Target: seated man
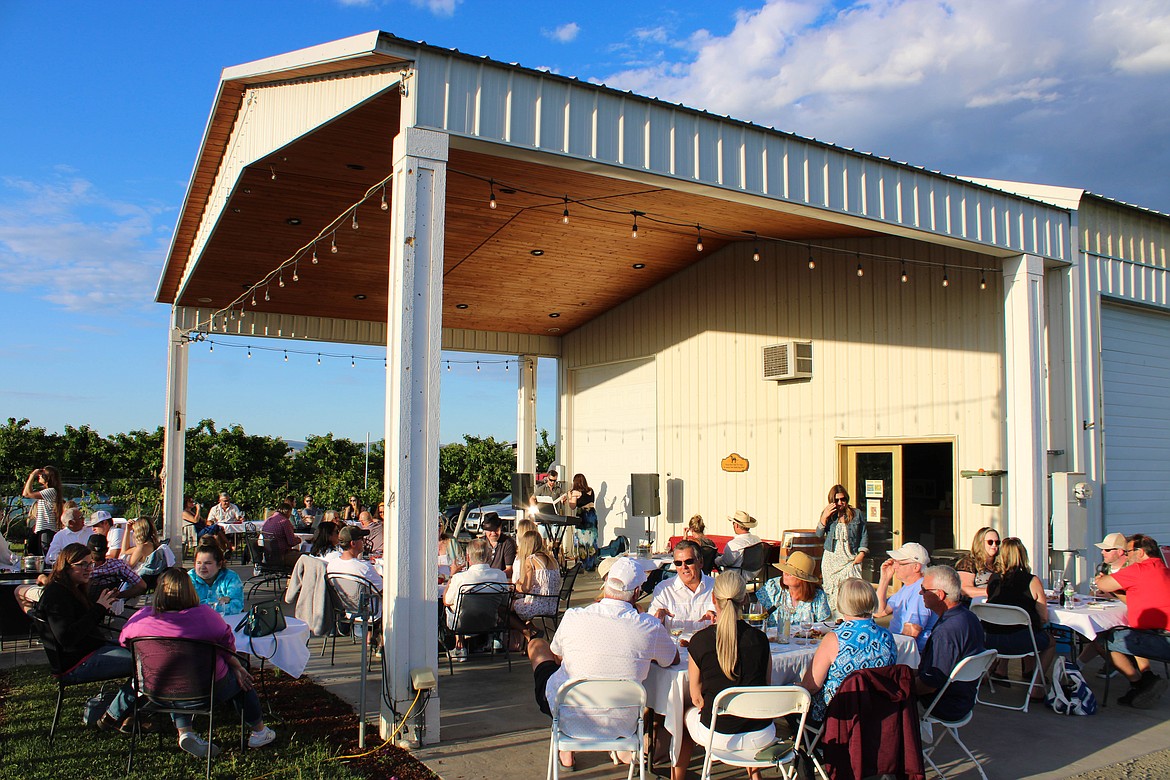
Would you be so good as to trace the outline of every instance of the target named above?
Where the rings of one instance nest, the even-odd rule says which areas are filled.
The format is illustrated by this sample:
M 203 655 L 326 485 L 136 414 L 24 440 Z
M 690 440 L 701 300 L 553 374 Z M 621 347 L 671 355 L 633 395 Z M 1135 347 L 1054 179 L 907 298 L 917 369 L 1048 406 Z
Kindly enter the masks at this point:
M 296 530 L 301 531 L 311 531 L 317 524 L 322 515 L 322 510 L 315 506 L 313 497 L 310 495 L 305 495 L 303 499 L 304 507 L 297 512 Z
M 715 617 L 712 594 L 715 578 L 702 573 L 702 555 L 700 546 L 691 540 L 680 540 L 673 549 L 673 564 L 677 570 L 677 576 L 664 580 L 655 587 L 647 612 L 665 623 L 669 617 L 679 621 L 690 621 L 693 625 L 690 630 L 695 631 L 701 628 L 699 621 L 713 621 Z
M 948 566 L 933 566 L 925 569 L 921 587 L 922 597 L 927 607 L 938 617 L 923 650 L 913 689 L 924 706 L 928 706 L 936 694 L 946 683 L 952 671 L 963 659 L 985 650 L 983 627 L 979 620 L 963 603 L 960 579 L 956 571 Z M 955 682 L 950 685 L 931 713 L 943 720 L 957 720 L 967 714 L 974 705 L 979 682 Z
M 196 530 L 197 536 L 200 540 L 205 534 L 210 534 L 220 542 L 221 548 L 228 554 L 233 548 L 234 533 L 230 540 L 223 525 L 244 523 L 244 513 L 232 502 L 228 493 L 221 491 L 217 504 L 208 511 L 206 525 Z
M 448 608 L 447 612 L 448 626 L 451 625 L 458 610 L 459 591 L 463 586 L 490 582 L 505 585 L 511 584 L 504 572 L 489 565 L 490 555 L 487 541 L 483 539 L 475 539 L 468 545 L 466 553 L 468 568 L 452 575 L 443 596 L 444 603 Z M 468 652 L 464 644 L 462 636 L 456 635 L 452 658 L 457 661 L 467 660 Z
M 282 502 L 271 516 L 267 518 L 261 527 L 263 537 L 265 558 L 268 563 L 275 565 L 293 566 L 301 555 L 300 548 L 301 540 L 294 533 L 289 517 L 292 510 L 288 502 Z
M 366 550 L 371 556 L 382 557 L 384 545 L 384 521 L 379 517 L 375 517 L 371 512 L 362 511 L 359 516 L 360 527 L 368 531 Z M 380 507 L 374 511 L 381 512 Z
M 925 604 L 922 593 L 922 571 L 929 563 L 929 554 L 922 545 L 911 542 L 889 552 L 890 558 L 882 563 L 877 595 L 879 606 L 873 617 L 892 616 L 888 627 L 891 633 L 900 633 L 914 638 L 921 654 L 938 617 Z M 887 591 L 895 574 L 902 581 L 902 587 L 887 599 Z
M 516 541 L 511 537 L 502 535 L 502 522 L 496 514 L 490 514 L 482 520 L 481 529 L 489 549 L 489 564 L 492 568 L 503 571 L 508 582 L 512 580 L 513 571 L 517 550 Z
M 1170 574 L 1163 562 L 1159 545 L 1153 538 L 1143 534 L 1128 536 L 1126 543 L 1127 566 L 1107 575 L 1096 575 L 1095 584 L 1100 591 L 1119 594 L 1127 605 L 1127 626 L 1111 630 L 1105 643 L 1115 667 L 1131 682 L 1131 689 L 1119 698 L 1119 703 L 1140 708 L 1148 708 L 1154 705 L 1166 689 L 1167 681 L 1151 671 L 1147 653 L 1160 658 L 1170 657 Z
M 640 613 L 634 603 L 646 576 L 633 561 L 622 557 L 609 570 L 603 587 L 601 600 L 588 606 L 567 610 L 551 644 L 540 638 L 529 640 L 528 653 L 534 670 L 536 702 L 541 711 L 551 716 L 551 706 L 561 685 L 573 678 L 646 680 L 651 662 L 668 667 L 678 662 L 678 652 L 667 629 L 652 615 Z M 563 712 L 560 719 L 562 730 L 569 734 L 630 733 L 635 718 L 642 717 L 642 712 L 602 711 Z M 573 767 L 573 753 L 561 752 L 559 759 L 563 767 Z
M 56 532 L 45 556 L 45 562 L 50 566 L 54 564 L 60 552 L 67 545 L 74 542 L 85 544 L 94 532 L 93 528 L 86 522 L 80 509 L 67 507 L 62 512 L 62 522 L 65 527 Z
M 760 539 L 750 530 L 757 525 L 756 519 L 743 510 L 738 510 L 728 518 L 733 524 L 734 536 L 727 543 L 723 551 L 716 559 L 716 564 L 723 568 L 736 568 L 742 564 L 744 548 L 760 543 Z
M 87 545 L 91 551 L 94 565 L 88 588 L 91 599 L 108 590 L 115 591 L 117 598 L 110 610 L 115 615 L 121 614 L 124 600 L 134 598 L 144 593 L 147 588 L 146 582 L 120 558 L 107 558 L 108 542 L 107 537 L 95 533 L 87 540 Z
M 368 532 L 362 528 L 350 526 L 344 526 L 339 534 L 340 555 L 328 560 L 326 570 L 327 574 L 336 573 L 343 573 L 359 576 L 373 583 L 376 591 L 381 592 L 383 588 L 383 577 L 378 573 L 374 564 L 367 560 L 362 560 L 363 549 Z

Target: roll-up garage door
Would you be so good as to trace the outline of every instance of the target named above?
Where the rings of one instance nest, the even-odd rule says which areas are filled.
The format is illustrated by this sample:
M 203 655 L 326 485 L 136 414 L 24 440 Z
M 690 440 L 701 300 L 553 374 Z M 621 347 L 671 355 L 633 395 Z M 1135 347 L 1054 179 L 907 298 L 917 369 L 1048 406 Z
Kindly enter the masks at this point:
M 620 534 L 636 540 L 644 535 L 645 520 L 638 518 L 630 524 L 630 473 L 657 473 L 656 377 L 654 360 L 639 360 L 574 370 L 573 381 L 571 456 L 567 464 L 572 471 L 583 473 L 596 493 L 600 540 L 607 543 Z
M 1163 543 L 1170 543 L 1170 440 L 1170 316 L 1123 306 L 1101 305 L 1102 389 L 1104 405 L 1103 434 L 1105 461 L 1103 507 L 1106 532 L 1148 533 Z

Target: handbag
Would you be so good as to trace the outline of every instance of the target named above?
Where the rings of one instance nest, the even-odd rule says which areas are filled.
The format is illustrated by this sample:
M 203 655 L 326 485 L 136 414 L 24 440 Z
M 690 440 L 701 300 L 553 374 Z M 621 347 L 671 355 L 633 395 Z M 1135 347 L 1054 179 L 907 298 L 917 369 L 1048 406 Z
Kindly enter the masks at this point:
M 251 638 L 270 636 L 285 630 L 287 626 L 280 603 L 274 599 L 253 606 L 235 628 L 235 631 L 240 632 Z
M 96 726 L 99 719 L 108 709 L 118 694 L 119 688 L 113 685 L 107 686 L 103 685 L 99 693 L 86 700 L 82 715 L 84 726 Z
M 1045 697 L 1045 704 L 1059 714 L 1068 715 L 1094 715 L 1097 710 L 1097 703 L 1094 695 L 1077 666 L 1063 657 L 1058 657 L 1054 663 L 1052 671 L 1052 683 Z

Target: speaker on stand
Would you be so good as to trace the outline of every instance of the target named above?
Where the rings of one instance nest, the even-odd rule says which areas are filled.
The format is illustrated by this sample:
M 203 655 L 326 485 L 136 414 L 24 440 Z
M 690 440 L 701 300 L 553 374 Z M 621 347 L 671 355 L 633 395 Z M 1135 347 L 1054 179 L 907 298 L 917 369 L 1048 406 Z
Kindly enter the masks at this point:
M 651 519 L 661 514 L 659 474 L 655 473 L 632 473 L 631 478 L 631 516 L 646 518 L 646 537 L 649 544 L 653 545 L 653 530 L 651 526 Z

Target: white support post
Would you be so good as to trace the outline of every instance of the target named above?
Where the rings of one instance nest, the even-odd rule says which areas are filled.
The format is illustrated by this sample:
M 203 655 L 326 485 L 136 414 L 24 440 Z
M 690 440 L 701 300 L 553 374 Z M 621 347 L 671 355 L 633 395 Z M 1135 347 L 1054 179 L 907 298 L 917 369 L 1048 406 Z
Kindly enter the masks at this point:
M 537 445 L 536 422 L 537 357 L 530 355 L 520 355 L 520 369 L 518 373 L 517 418 L 517 459 L 516 471 L 523 473 L 536 473 L 536 449 Z
M 443 133 L 407 126 L 395 137 L 390 238 L 386 390 L 384 499 L 388 515 L 384 530 L 384 565 L 383 634 L 388 689 L 394 712 L 383 700 L 381 711 L 381 733 L 385 739 L 395 726 L 395 715 L 404 716 L 414 699 L 410 670 L 427 667 L 437 676 L 437 538 L 442 276 L 444 247 L 446 174 L 449 138 Z M 425 708 L 425 743 L 439 741 L 439 701 L 434 694 Z M 402 734 L 417 741 L 416 708 Z
M 1023 540 L 1035 560 L 1043 562 L 1048 558 L 1048 519 L 1046 389 L 1046 361 L 1044 325 L 1044 271 L 1042 258 L 1031 255 L 1021 255 L 1003 261 L 1005 345 L 1007 473 L 1007 532 Z
M 163 485 L 162 511 L 164 520 L 163 537 L 170 539 L 170 547 L 176 555 L 176 560 L 182 560 L 182 518 L 185 465 L 185 433 L 187 421 L 188 347 L 183 340 L 184 332 L 176 326 L 177 320 L 176 313 L 172 308 L 172 323 L 168 330 L 168 347 L 165 421 L 164 428 Z

